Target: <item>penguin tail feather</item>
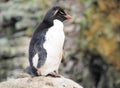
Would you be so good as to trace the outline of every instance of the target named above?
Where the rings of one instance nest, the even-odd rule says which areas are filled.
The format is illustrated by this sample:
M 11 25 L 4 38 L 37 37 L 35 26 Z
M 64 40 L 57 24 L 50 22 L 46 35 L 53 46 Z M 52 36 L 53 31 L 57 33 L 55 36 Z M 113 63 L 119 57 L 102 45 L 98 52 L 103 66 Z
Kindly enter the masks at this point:
M 37 69 L 33 66 L 28 66 L 25 71 L 27 73 L 30 75 L 34 76 L 38 76 Z

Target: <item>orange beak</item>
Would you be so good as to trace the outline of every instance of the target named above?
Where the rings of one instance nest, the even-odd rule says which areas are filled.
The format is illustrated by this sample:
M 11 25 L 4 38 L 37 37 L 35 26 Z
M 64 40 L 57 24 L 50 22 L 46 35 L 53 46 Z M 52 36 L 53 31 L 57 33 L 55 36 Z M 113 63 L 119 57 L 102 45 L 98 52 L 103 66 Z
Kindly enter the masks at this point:
M 73 17 L 69 15 L 65 15 L 65 18 L 70 19 Z

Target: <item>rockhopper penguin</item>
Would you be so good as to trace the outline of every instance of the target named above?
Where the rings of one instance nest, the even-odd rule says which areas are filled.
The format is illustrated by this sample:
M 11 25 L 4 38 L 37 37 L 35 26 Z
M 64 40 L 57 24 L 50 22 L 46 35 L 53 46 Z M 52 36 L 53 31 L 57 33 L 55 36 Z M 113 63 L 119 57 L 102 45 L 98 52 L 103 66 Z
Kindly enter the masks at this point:
M 62 8 L 58 6 L 54 6 L 47 12 L 43 20 L 36 29 L 34 33 L 33 34 L 32 38 L 30 42 L 29 49 L 29 61 L 30 65 L 29 69 L 30 69 L 29 73 L 35 76 L 39 76 L 40 75 L 45 76 L 50 75 L 56 77 L 58 76 L 58 69 L 62 59 L 63 49 L 63 48 L 65 37 L 63 29 L 64 25 L 63 26 L 63 21 L 68 20 L 66 19 L 71 19 L 71 16 L 65 13 L 65 12 Z

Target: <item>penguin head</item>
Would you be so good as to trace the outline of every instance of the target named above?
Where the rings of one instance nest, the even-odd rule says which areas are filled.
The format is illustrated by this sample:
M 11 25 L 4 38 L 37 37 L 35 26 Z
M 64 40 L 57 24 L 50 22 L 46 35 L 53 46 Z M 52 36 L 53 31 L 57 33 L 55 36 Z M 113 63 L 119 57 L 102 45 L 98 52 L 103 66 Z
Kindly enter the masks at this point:
M 56 19 L 62 21 L 62 22 L 66 20 L 71 19 L 71 16 L 66 13 L 62 8 L 58 6 L 55 6 L 53 7 L 47 12 L 45 16 L 44 21 L 48 22 L 52 22 Z

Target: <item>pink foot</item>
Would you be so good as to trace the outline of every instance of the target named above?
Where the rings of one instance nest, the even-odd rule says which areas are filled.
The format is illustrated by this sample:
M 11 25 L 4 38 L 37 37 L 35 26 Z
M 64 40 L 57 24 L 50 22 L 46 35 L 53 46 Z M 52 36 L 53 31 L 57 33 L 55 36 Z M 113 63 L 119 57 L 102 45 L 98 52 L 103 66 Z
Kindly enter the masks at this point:
M 60 75 L 56 73 L 56 71 L 50 73 L 46 76 L 58 77 L 62 77 Z

